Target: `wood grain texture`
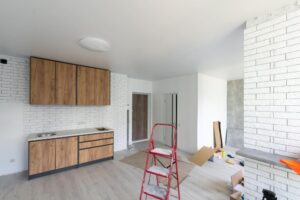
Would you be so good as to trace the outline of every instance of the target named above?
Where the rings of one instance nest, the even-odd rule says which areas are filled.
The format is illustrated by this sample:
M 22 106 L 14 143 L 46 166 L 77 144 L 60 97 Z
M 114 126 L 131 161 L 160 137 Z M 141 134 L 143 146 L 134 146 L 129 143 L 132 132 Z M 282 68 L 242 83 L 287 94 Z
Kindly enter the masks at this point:
M 56 62 L 43 59 L 33 58 L 31 58 L 30 73 L 30 104 L 46 105 L 55 104 L 55 63 Z
M 95 104 L 98 105 L 110 105 L 110 71 L 106 70 L 99 69 L 95 69 Z
M 112 139 L 103 139 L 105 140 L 100 140 L 88 142 L 84 142 L 79 144 L 79 148 L 81 149 L 94 147 L 106 145 L 111 144 L 113 144 L 114 140 Z
M 148 97 L 147 95 L 137 94 L 133 94 L 132 107 L 133 111 L 132 112 L 132 140 L 135 141 L 145 139 L 147 139 L 148 135 Z
M 79 142 L 83 142 L 92 141 L 96 140 L 103 139 L 113 138 L 113 132 L 108 132 L 110 133 L 104 133 L 94 134 L 79 136 Z
M 33 175 L 38 174 L 44 172 L 50 171 L 55 169 L 55 140 L 41 140 L 43 141 L 38 141 L 30 142 L 29 145 L 29 175 Z
M 105 158 L 112 157 L 113 155 L 113 145 L 110 145 L 106 146 L 98 147 L 82 150 L 79 151 L 79 163 L 81 164 L 97 160 Z
M 76 69 L 77 69 L 76 65 L 73 65 L 64 63 L 56 62 L 56 102 L 54 103 L 61 105 L 75 105 L 76 103 Z
M 93 68 L 78 66 L 77 79 L 77 104 L 80 105 L 95 105 L 95 69 Z
M 56 139 L 56 169 L 58 169 L 73 166 L 78 164 L 78 138 L 76 137 L 70 137 L 66 138 Z
M 216 121 L 214 122 L 213 123 L 213 127 L 214 143 L 214 148 L 218 149 L 218 150 L 222 148 L 223 148 L 223 144 L 221 130 L 221 122 L 217 121 Z

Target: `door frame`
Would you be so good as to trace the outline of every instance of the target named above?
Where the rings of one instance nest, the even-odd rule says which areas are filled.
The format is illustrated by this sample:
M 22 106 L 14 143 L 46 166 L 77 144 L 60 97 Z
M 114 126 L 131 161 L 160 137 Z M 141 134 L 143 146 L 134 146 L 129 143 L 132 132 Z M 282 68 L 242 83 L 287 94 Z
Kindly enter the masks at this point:
M 150 139 L 152 124 L 152 94 L 150 93 L 132 92 L 131 97 L 131 109 L 129 115 L 130 120 L 129 123 L 130 128 L 129 129 L 130 140 L 129 140 L 131 144 L 142 142 L 148 141 Z M 134 94 L 147 95 L 148 103 L 148 109 L 147 107 L 148 113 L 147 134 L 147 138 L 145 139 L 134 141 L 133 142 L 132 136 L 133 130 L 132 132 L 133 120 L 133 114 L 132 116 L 133 111 L 132 106 L 133 108 L 133 103 L 132 99 Z
M 171 95 L 171 118 L 172 124 L 174 124 L 176 129 L 176 146 L 178 143 L 178 110 L 178 93 L 166 93 L 163 95 Z M 164 132 L 164 139 L 163 143 L 168 146 L 172 146 L 173 142 L 174 142 L 173 139 L 172 135 L 173 133 L 173 128 L 172 128 L 168 130 L 172 132 L 167 134 L 171 135 L 170 136 L 170 144 L 168 144 L 168 141 L 166 139 L 166 132 Z M 175 123 L 173 123 L 174 121 Z M 165 102 L 165 99 L 164 100 Z

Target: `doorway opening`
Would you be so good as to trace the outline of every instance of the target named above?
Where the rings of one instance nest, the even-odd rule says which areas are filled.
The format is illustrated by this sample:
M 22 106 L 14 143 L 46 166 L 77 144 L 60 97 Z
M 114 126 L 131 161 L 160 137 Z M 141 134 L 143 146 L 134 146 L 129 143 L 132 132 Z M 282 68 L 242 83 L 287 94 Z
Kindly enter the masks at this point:
M 178 97 L 177 93 L 163 93 L 159 94 L 154 95 L 154 107 L 153 111 L 154 123 L 160 123 L 171 124 L 175 125 L 176 129 L 177 129 L 176 140 L 177 144 L 178 134 Z M 171 146 L 173 145 L 173 139 L 172 134 L 173 130 L 171 127 L 167 127 L 163 126 L 164 127 L 158 127 L 157 130 L 158 134 L 155 134 L 154 139 L 162 145 Z
M 147 94 L 132 94 L 132 142 L 134 143 L 136 142 L 148 140 L 149 126 L 150 125 L 149 120 L 150 119 L 149 114 L 150 114 L 149 109 L 149 95 Z
M 163 101 L 163 110 L 162 108 L 163 114 L 163 123 L 170 124 L 174 124 L 176 127 L 177 130 L 177 117 L 178 119 L 177 113 L 177 109 L 178 97 L 176 93 L 172 93 L 170 94 L 164 94 Z M 172 138 L 173 128 L 171 127 L 164 127 L 163 134 L 163 143 L 166 145 L 171 147 L 173 144 L 173 136 Z M 176 138 L 177 136 L 178 134 L 177 132 Z M 177 138 L 176 139 L 176 143 L 177 142 Z

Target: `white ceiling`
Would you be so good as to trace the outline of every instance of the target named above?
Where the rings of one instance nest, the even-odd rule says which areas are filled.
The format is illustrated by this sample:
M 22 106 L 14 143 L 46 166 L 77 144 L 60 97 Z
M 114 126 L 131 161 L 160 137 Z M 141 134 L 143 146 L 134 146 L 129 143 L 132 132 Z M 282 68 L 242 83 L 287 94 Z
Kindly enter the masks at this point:
M 290 3 L 295 0 L 162 0 L 38 0 L 1 0 L 0 13 L 0 53 L 17 56 L 36 56 L 87 65 L 109 68 L 114 72 L 124 73 L 135 78 L 154 80 L 199 72 L 226 79 L 237 79 L 243 76 L 242 62 L 243 24 L 247 19 L 270 12 Z M 77 41 L 86 36 L 100 37 L 111 43 L 111 51 L 103 53 L 91 52 L 80 47 Z

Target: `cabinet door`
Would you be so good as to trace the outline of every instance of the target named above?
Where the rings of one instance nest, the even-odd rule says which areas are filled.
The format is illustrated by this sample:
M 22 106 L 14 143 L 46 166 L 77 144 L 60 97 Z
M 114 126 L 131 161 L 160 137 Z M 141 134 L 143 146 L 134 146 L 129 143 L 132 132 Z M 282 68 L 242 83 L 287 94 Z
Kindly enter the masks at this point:
M 30 77 L 31 82 L 30 87 L 30 100 L 31 104 L 42 104 L 40 105 L 54 104 L 55 102 L 55 63 L 56 62 L 47 60 L 35 58 L 31 58 L 31 68 L 30 73 L 31 79 Z
M 78 161 L 78 141 L 77 137 L 70 137 L 66 138 L 56 139 L 56 169 L 58 169 L 72 166 L 77 165 Z
M 74 65 L 63 63 L 56 62 L 56 104 L 63 105 L 75 105 L 76 103 L 76 65 Z
M 29 143 L 29 175 L 33 175 L 53 170 L 55 170 L 55 140 L 44 140 L 40 141 L 34 141 Z
M 93 68 L 78 66 L 78 70 L 77 87 L 77 104 L 80 105 L 95 105 L 95 69 Z
M 106 70 L 99 69 L 95 69 L 95 104 L 98 105 L 109 105 L 110 103 L 110 71 Z

